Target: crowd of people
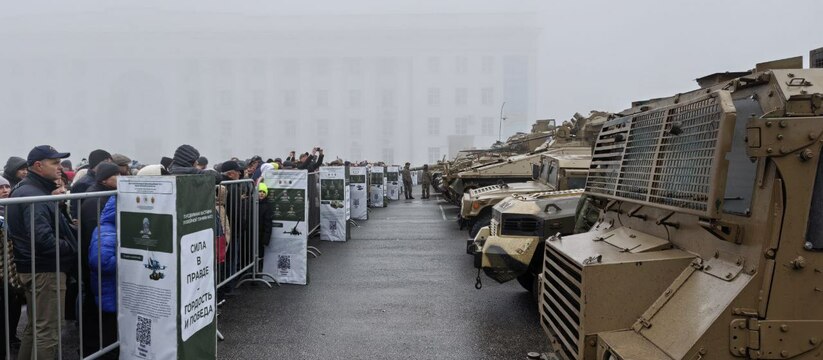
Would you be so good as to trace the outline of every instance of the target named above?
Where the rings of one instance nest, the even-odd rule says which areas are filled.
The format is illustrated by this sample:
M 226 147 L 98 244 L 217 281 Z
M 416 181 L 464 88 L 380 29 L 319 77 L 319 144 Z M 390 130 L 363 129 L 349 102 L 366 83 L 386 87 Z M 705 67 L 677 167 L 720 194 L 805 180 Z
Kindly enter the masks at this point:
M 68 320 L 78 320 L 78 309 L 82 308 L 83 342 L 82 357 L 93 353 L 117 341 L 117 265 L 116 196 L 103 196 L 80 200 L 0 206 L 0 221 L 8 233 L 9 264 L 0 264 L 0 277 L 4 266 L 8 268 L 9 277 L 4 279 L 10 290 L 7 302 L 10 344 L 19 348 L 18 359 L 29 359 L 35 346 L 39 357 L 52 358 L 56 355 L 59 334 L 58 313 Z M 93 151 L 74 168 L 67 152 L 60 152 L 51 146 L 43 145 L 33 148 L 25 158 L 14 156 L 8 158 L 0 178 L 0 199 L 111 191 L 117 189 L 117 177 L 124 175 L 165 175 L 206 174 L 214 177 L 217 190 L 215 194 L 216 214 L 217 273 L 230 273 L 241 264 L 249 264 L 253 258 L 249 211 L 245 211 L 254 193 L 262 200 L 268 197 L 269 191 L 262 177 L 271 170 L 302 169 L 314 172 L 324 165 L 324 151 L 320 146 L 301 154 L 291 151 L 286 158 L 263 159 L 257 155 L 245 160 L 232 158 L 209 167 L 209 160 L 191 145 L 180 145 L 171 157 L 163 157 L 159 164 L 142 165 L 127 156 L 98 149 Z M 271 235 L 272 209 L 269 201 L 258 201 L 259 231 L 258 255 L 261 259 Z M 24 304 L 35 305 L 37 314 L 27 311 L 28 321 L 21 339 L 17 339 L 16 332 Z M 410 164 L 406 163 L 402 173 L 407 198 L 411 198 L 412 186 Z M 431 178 L 425 165 L 422 180 L 423 198 L 427 198 Z M 351 165 L 338 159 L 327 165 Z M 6 336 L 5 322 L 0 319 L 1 332 Z M 226 186 L 241 184 L 240 179 L 253 179 L 242 186 Z M 77 258 L 83 259 L 78 276 Z M 367 161 L 352 165 L 371 166 Z M 37 322 L 36 335 L 31 325 Z M 231 295 L 221 291 L 219 297 Z M 0 346 L 5 358 L 6 347 Z

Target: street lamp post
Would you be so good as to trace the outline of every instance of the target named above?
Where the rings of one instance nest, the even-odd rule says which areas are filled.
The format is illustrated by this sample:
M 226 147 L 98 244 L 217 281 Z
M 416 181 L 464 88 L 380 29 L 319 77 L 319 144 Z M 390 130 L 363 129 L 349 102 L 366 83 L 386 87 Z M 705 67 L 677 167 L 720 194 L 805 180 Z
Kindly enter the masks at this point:
M 503 115 L 503 110 L 506 102 L 504 101 L 502 105 L 501 104 L 500 117 L 499 125 L 498 138 L 498 142 L 502 141 L 501 140 L 502 130 L 502 122 L 506 119 Z

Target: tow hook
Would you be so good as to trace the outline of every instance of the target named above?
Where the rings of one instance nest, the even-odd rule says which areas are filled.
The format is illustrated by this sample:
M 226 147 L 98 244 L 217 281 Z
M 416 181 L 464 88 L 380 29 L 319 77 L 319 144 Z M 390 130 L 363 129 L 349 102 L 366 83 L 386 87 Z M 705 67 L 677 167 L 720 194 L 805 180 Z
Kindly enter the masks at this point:
M 478 268 L 476 280 L 475 287 L 478 291 L 479 290 L 482 288 L 481 274 L 481 270 L 482 269 Z

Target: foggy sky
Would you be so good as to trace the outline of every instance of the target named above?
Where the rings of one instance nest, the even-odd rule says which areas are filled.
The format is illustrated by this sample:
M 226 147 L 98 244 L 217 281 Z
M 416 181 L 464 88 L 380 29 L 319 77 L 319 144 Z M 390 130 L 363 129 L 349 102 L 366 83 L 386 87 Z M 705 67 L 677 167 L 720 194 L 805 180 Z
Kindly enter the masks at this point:
M 31 58 L 16 55 L 19 49 L 33 55 L 64 38 L 84 37 L 84 46 L 73 50 L 77 56 L 106 58 L 127 55 L 134 62 L 141 62 L 141 53 L 151 53 L 164 38 L 182 32 L 203 32 L 205 36 L 226 34 L 238 30 L 255 33 L 278 33 L 282 21 L 298 22 L 306 18 L 306 30 L 324 25 L 309 20 L 343 15 L 476 14 L 529 14 L 537 17 L 537 86 L 530 95 L 536 100 L 534 118 L 568 119 L 575 112 L 585 113 L 591 110 L 618 111 L 628 107 L 631 101 L 668 95 L 695 89 L 694 79 L 710 73 L 751 69 L 757 62 L 802 55 L 806 64 L 809 50 L 823 46 L 823 38 L 819 18 L 823 11 L 823 2 L 816 0 L 780 1 L 724 1 L 696 0 L 684 2 L 658 1 L 525 1 L 481 0 L 439 1 L 386 1 L 377 0 L 296 2 L 255 0 L 238 2 L 214 1 L 97 1 L 3 2 L 0 6 L 0 60 L 26 62 Z M 153 129 L 167 124 L 149 123 L 148 128 L 122 124 L 139 120 L 127 115 L 104 124 L 95 123 L 68 125 L 40 132 L 36 124 L 24 125 L 22 134 L 11 135 L 20 123 L 6 115 L 14 100 L 4 101 L 8 94 L 0 93 L 0 117 L 4 138 L 0 144 L 0 158 L 15 155 L 24 156 L 33 145 L 47 143 L 74 152 L 72 159 L 78 160 L 95 147 L 109 147 L 117 152 L 117 145 L 134 138 L 133 134 L 121 133 L 116 137 L 109 135 L 119 129 L 162 137 L 164 132 Z M 113 35 L 137 40 L 117 50 L 122 53 L 95 52 L 95 41 L 105 42 Z M 144 107 L 174 107 L 163 93 L 136 105 Z M 211 23 L 192 21 L 174 22 L 175 16 L 191 19 L 193 14 L 205 14 Z M 25 81 L 27 76 L 49 76 L 48 68 L 43 73 L 18 75 L 15 81 Z M 197 136 L 182 137 L 174 143 L 196 142 Z M 0 77 L 3 89 L 15 87 Z M 529 130 L 525 127 L 517 129 L 507 128 L 506 133 Z M 158 150 L 157 154 L 170 155 L 171 149 Z M 16 40 L 17 34 L 26 34 L 25 41 Z M 72 88 L 73 84 L 61 84 L 61 89 Z M 167 49 L 177 44 L 164 44 Z M 307 142 L 305 149 L 315 145 Z M 503 47 L 507 44 L 488 44 Z

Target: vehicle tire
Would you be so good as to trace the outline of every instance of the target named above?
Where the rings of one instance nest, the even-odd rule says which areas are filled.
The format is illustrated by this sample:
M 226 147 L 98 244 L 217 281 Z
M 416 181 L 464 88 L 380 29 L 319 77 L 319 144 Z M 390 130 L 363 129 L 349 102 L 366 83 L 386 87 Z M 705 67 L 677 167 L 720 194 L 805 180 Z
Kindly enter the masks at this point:
M 535 289 L 534 286 L 538 277 L 530 271 L 527 272 L 517 277 L 517 281 L 522 287 L 528 291 L 533 293 Z
M 477 218 L 469 230 L 470 239 L 471 237 L 473 240 L 482 227 L 489 226 L 491 221 L 491 213 L 485 213 Z

